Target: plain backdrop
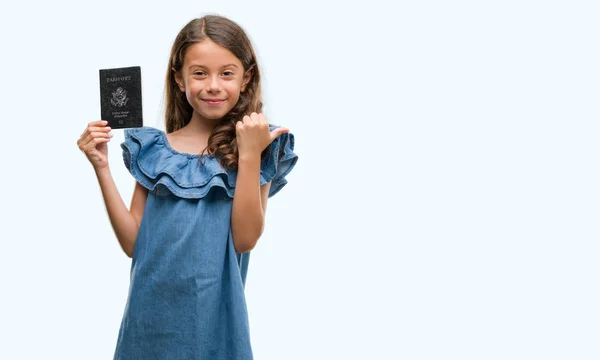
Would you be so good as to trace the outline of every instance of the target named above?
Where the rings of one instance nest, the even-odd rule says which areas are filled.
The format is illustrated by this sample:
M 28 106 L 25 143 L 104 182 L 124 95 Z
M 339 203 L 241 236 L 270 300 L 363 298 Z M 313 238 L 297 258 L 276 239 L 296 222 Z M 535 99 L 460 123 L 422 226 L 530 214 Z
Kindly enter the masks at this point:
M 289 127 L 295 136 L 299 160 L 282 192 L 270 199 L 265 232 L 251 256 L 246 289 L 254 354 L 257 360 L 282 359 L 463 359 L 600 359 L 599 219 L 599 97 L 600 93 L 599 6 L 594 1 L 308 1 L 296 2 L 236 1 L 178 1 L 154 3 L 105 0 L 100 2 L 32 1 L 0 4 L 1 68 L 0 219 L 0 359 L 111 359 L 128 291 L 130 261 L 120 249 L 109 222 L 92 168 L 75 143 L 88 122 L 100 119 L 98 68 L 142 66 L 144 125 L 163 128 L 163 89 L 170 47 L 178 31 L 191 19 L 211 12 L 233 18 L 248 32 L 257 52 L 264 80 L 265 114 L 272 123 Z M 108 150 L 113 176 L 127 205 L 135 184 L 122 161 L 123 130 L 117 130 Z

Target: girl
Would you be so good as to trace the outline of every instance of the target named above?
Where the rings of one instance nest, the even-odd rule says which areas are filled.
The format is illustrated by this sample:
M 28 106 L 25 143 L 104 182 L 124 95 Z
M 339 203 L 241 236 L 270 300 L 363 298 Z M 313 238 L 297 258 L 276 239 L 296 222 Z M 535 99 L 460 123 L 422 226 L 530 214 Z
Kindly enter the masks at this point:
M 270 125 L 262 113 L 260 74 L 254 51 L 246 34 L 235 22 L 219 16 L 205 16 L 188 23 L 177 36 L 172 47 L 166 79 L 166 133 L 150 127 L 126 129 L 122 147 L 125 165 L 137 181 L 129 211 L 121 198 L 110 172 L 107 156 L 107 143 L 112 136 L 104 121 L 91 122 L 78 141 L 78 145 L 92 164 L 98 179 L 111 223 L 122 249 L 132 259 L 130 290 L 119 333 L 114 359 L 130 360 L 171 359 L 253 359 L 244 290 L 250 251 L 254 248 L 264 228 L 267 199 L 277 193 L 287 182 L 285 178 L 299 159 L 294 152 L 294 138 L 287 128 Z

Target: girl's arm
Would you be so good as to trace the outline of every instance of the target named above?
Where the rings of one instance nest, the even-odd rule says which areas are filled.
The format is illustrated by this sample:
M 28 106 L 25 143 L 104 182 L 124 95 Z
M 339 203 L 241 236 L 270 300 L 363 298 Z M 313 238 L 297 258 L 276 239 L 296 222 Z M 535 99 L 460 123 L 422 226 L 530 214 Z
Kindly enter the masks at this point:
M 148 190 L 136 182 L 136 184 L 132 198 L 130 210 L 128 210 L 119 192 L 108 167 L 97 170 L 96 174 L 100 185 L 106 208 L 113 229 L 121 247 L 128 257 L 132 258 L 135 243 L 143 214 L 147 198 Z
M 241 156 L 238 161 L 238 171 L 234 196 L 233 203 L 231 226 L 235 249 L 237 253 L 244 253 L 253 249 L 258 241 L 263 232 L 268 196 L 271 183 L 260 185 L 260 154 L 250 154 Z
M 290 131 L 286 128 L 279 127 L 270 132 L 270 126 L 264 115 L 254 112 L 249 115 L 244 116 L 242 120 L 236 123 L 236 138 L 238 142 L 238 166 L 236 184 L 233 203 L 231 226 L 235 249 L 239 253 L 247 252 L 253 249 L 263 232 L 267 201 L 271 183 L 260 186 L 261 154 L 269 144 L 282 134 Z
M 107 144 L 112 138 L 111 128 L 107 126 L 108 122 L 104 120 L 98 120 L 89 123 L 77 142 L 79 148 L 86 156 L 91 163 L 94 169 L 99 182 L 106 207 L 113 229 L 122 248 L 129 257 L 132 257 L 134 246 L 145 205 L 147 196 L 147 190 L 140 185 L 136 183 L 131 205 L 131 211 L 127 209 L 120 195 L 110 172 L 108 161 L 108 149 Z

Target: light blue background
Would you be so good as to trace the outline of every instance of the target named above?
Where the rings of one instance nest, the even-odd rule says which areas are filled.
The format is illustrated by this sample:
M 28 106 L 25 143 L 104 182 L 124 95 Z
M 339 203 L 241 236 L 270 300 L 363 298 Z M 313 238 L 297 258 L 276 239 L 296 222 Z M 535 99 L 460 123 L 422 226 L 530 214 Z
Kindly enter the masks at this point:
M 300 159 L 285 189 L 270 201 L 265 232 L 252 254 L 246 291 L 256 359 L 327 359 L 489 359 L 600 359 L 599 227 L 600 205 L 598 158 L 600 74 L 598 4 L 591 1 L 525 1 L 303 2 L 275 5 L 269 2 L 148 2 L 102 1 L 95 4 L 62 1 L 0 4 L 2 130 L 1 153 L 0 308 L 0 359 L 111 359 L 127 293 L 130 260 L 122 253 L 113 234 L 92 168 L 75 144 L 86 124 L 99 118 L 98 68 L 141 65 L 145 125 L 162 127 L 162 94 L 169 50 L 176 33 L 191 18 L 213 12 L 231 17 L 249 31 L 264 73 L 265 112 L 269 120 L 293 130 Z M 134 183 L 121 160 L 122 131 L 116 131 L 109 149 L 113 175 L 125 202 L 129 205 Z

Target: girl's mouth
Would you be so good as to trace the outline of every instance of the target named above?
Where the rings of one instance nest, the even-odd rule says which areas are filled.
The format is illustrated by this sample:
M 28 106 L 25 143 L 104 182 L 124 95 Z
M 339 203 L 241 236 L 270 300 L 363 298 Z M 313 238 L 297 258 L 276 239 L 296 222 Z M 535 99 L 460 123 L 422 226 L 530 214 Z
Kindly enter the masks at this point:
M 209 100 L 203 99 L 203 101 L 210 105 L 217 106 L 223 103 L 225 101 L 223 100 Z

